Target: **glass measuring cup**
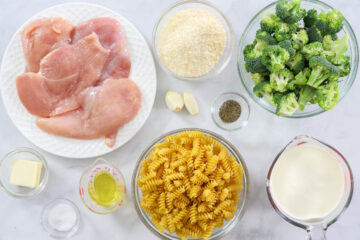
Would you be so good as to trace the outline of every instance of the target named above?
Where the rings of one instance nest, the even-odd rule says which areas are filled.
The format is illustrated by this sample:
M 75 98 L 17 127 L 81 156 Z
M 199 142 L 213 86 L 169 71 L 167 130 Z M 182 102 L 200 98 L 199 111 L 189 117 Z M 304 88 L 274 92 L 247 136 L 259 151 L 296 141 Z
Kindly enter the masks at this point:
M 122 174 L 118 168 L 104 159 L 99 158 L 84 171 L 80 179 L 79 188 L 79 193 L 82 201 L 88 209 L 95 213 L 100 214 L 108 214 L 113 212 L 117 210 L 122 204 L 124 200 L 126 192 L 126 187 L 124 178 Z M 95 188 L 94 184 L 95 176 L 99 173 L 106 173 L 111 174 L 115 181 L 116 193 L 117 197 L 112 204 L 104 206 L 99 204 L 92 199 L 91 195 Z
M 328 227 L 336 221 L 347 208 L 350 204 L 353 192 L 353 177 L 351 169 L 343 155 L 334 148 L 320 141 L 308 136 L 302 135 L 296 137 L 291 141 L 285 147 L 276 157 L 274 161 L 271 165 L 267 175 L 267 186 L 266 186 L 269 199 L 272 205 L 278 214 L 287 221 L 292 224 L 301 228 L 305 229 L 307 232 L 307 240 L 326 240 L 326 231 Z M 300 220 L 293 217 L 288 214 L 279 207 L 275 201 L 273 196 L 270 182 L 272 171 L 277 161 L 282 154 L 292 148 L 302 145 L 303 144 L 310 144 L 313 146 L 319 147 L 325 150 L 335 157 L 340 165 L 342 169 L 344 176 L 345 182 L 343 194 L 338 204 L 332 212 L 323 218 L 314 220 Z

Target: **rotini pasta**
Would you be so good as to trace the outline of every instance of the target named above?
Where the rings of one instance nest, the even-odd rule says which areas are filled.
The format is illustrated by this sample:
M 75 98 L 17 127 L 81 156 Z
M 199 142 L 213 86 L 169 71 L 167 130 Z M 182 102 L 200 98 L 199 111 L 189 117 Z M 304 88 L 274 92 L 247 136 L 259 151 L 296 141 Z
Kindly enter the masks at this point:
M 243 172 L 242 167 L 221 143 L 199 131 L 185 131 L 175 135 L 167 136 L 164 142 L 156 144 L 153 150 L 142 163 L 138 184 L 142 192 L 141 206 L 150 216 L 155 226 L 162 232 L 176 233 L 181 239 L 194 238 L 202 238 L 206 239 L 210 237 L 214 228 L 223 226 L 223 220 L 229 220 L 234 217 L 234 213 L 237 209 L 236 205 L 241 195 Z

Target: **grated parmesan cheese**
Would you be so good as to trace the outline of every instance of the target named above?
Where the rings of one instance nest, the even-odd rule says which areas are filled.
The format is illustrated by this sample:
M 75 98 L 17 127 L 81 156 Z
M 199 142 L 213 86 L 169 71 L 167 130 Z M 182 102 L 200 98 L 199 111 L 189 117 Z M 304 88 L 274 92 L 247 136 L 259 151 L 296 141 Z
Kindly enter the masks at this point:
M 207 11 L 200 9 L 186 9 L 178 12 L 171 17 L 161 30 L 157 45 L 157 50 L 162 63 L 171 71 L 178 75 L 186 77 L 197 77 L 205 74 L 211 70 L 218 61 L 224 49 L 225 43 L 225 32 L 221 23 L 217 17 Z

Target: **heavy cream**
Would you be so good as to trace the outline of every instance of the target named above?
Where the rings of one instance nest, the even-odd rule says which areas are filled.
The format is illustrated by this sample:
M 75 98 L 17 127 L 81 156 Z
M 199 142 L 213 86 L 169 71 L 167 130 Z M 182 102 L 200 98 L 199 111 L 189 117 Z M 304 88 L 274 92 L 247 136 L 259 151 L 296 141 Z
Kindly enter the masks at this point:
M 344 193 L 344 189 L 345 183 L 343 170 L 337 159 L 328 152 L 320 148 L 310 144 L 304 144 L 285 151 L 279 158 L 272 171 L 270 179 L 270 188 L 272 196 L 276 204 L 282 211 L 296 219 L 303 220 L 322 219 L 329 215 L 338 205 Z

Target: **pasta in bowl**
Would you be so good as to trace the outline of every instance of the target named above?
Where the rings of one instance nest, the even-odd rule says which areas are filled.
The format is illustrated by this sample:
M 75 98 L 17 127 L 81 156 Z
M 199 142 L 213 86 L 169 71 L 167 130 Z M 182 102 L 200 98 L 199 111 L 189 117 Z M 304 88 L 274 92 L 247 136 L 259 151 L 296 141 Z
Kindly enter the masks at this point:
M 209 131 L 201 129 L 180 129 L 168 133 L 158 138 L 143 152 L 138 161 L 133 176 L 133 196 L 137 213 L 144 224 L 155 234 L 162 239 L 219 239 L 232 229 L 244 214 L 248 198 L 249 179 L 247 169 L 243 159 L 234 146 L 218 135 Z

